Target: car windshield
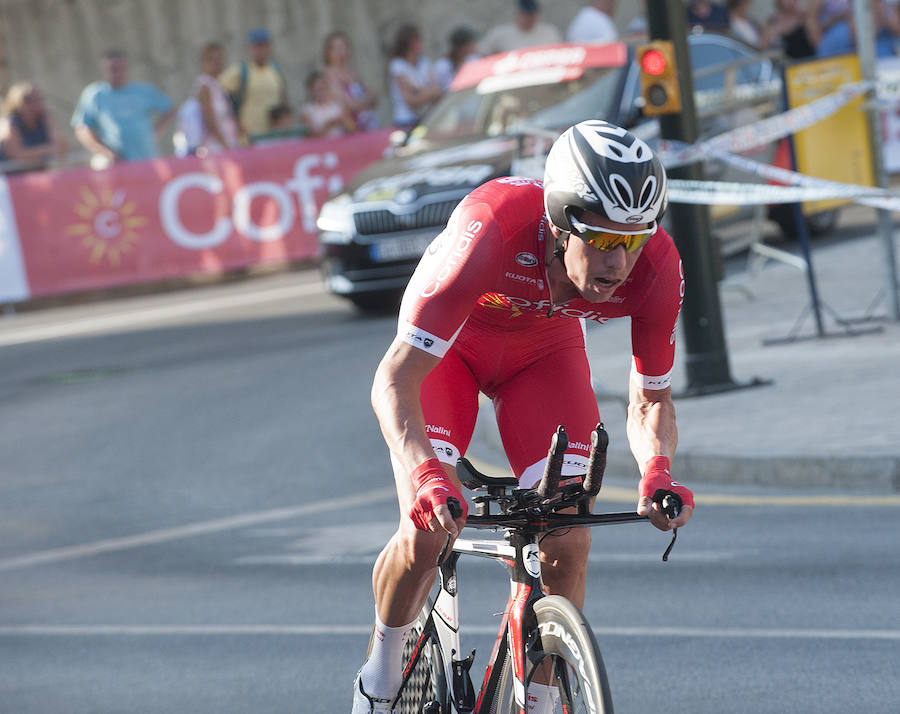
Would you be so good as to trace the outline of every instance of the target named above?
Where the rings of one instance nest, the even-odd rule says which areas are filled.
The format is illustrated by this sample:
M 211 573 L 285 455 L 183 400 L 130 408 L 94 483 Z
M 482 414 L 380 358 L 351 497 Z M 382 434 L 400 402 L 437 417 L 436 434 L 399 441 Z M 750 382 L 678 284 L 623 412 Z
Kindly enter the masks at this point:
M 593 118 L 607 118 L 620 80 L 622 68 L 587 68 L 579 77 L 569 81 L 517 87 L 482 93 L 473 87 L 448 93 L 426 116 L 421 124 L 412 131 L 408 143 L 411 145 L 420 141 L 437 141 L 479 136 L 491 137 L 514 132 L 522 128 L 561 129 L 583 120 Z

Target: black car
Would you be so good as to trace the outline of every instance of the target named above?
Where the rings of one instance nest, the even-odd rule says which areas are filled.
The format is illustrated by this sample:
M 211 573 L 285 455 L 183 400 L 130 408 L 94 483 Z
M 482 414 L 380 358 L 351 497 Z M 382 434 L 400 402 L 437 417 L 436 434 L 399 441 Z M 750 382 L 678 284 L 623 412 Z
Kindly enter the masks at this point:
M 458 202 L 474 188 L 492 178 L 513 174 L 541 177 L 544 156 L 552 140 L 567 127 L 584 119 L 601 118 L 626 127 L 648 139 L 658 130 L 658 122 L 646 120 L 641 113 L 638 71 L 632 50 L 620 42 L 607 45 L 560 45 L 533 48 L 489 57 L 465 64 L 452 89 L 396 147 L 394 155 L 372 164 L 322 207 L 318 220 L 324 276 L 328 289 L 364 309 L 380 309 L 397 301 L 422 253 L 443 227 Z M 737 118 L 745 123 L 780 107 L 780 81 L 771 61 L 731 38 L 709 34 L 692 34 L 688 40 L 696 81 L 698 112 L 709 133 L 730 129 Z M 720 111 L 724 93 L 732 104 L 727 112 Z

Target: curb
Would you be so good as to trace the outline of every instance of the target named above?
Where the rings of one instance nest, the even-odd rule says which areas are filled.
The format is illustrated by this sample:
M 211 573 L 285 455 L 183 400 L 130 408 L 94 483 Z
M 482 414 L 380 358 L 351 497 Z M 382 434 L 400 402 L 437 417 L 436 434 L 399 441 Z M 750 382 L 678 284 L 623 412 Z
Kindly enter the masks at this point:
M 678 451 L 673 462 L 673 472 L 684 475 L 685 483 L 721 484 L 731 486 L 773 486 L 788 489 L 805 490 L 862 491 L 886 493 L 900 492 L 900 455 L 871 455 L 865 454 L 833 456 L 829 455 L 771 454 L 756 456 L 726 455 L 685 451 Z M 491 403 L 486 400 L 481 404 L 473 438 L 497 454 L 504 454 Z M 629 450 L 621 447 L 609 449 L 606 473 L 619 477 L 639 479 L 639 470 Z
M 776 486 L 781 488 L 844 491 L 862 491 L 888 493 L 900 492 L 900 456 L 846 455 L 842 456 L 778 454 L 742 457 L 733 455 L 707 454 L 680 450 L 673 459 L 673 473 L 682 474 L 686 483 L 708 483 L 735 486 Z M 625 474 L 636 479 L 640 478 L 637 466 L 630 452 L 618 449 L 608 453 L 608 469 L 617 475 Z

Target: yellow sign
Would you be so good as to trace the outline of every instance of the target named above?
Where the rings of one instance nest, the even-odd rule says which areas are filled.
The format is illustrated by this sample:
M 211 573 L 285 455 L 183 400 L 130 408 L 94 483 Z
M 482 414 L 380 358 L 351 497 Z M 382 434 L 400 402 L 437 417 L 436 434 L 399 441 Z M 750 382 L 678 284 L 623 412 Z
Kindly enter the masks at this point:
M 870 153 L 866 117 L 861 107 L 864 97 L 859 97 L 829 117 L 795 134 L 794 145 L 797 171 L 809 176 L 865 186 L 875 186 L 875 180 Z M 861 73 L 858 58 L 855 54 L 801 63 L 787 68 L 785 72 L 789 108 L 799 107 L 837 90 L 840 86 L 860 81 Z M 804 203 L 804 213 L 814 213 L 845 204 L 848 200 L 836 199 L 825 201 Z

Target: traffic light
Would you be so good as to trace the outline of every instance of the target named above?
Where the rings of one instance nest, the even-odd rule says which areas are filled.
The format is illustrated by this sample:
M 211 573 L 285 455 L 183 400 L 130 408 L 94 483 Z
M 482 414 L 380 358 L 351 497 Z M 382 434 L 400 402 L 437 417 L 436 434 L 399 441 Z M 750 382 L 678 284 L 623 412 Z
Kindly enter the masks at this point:
M 678 113 L 682 108 L 674 46 L 671 41 L 658 40 L 636 47 L 636 55 L 640 72 L 641 92 L 644 101 L 643 114 L 649 116 Z

